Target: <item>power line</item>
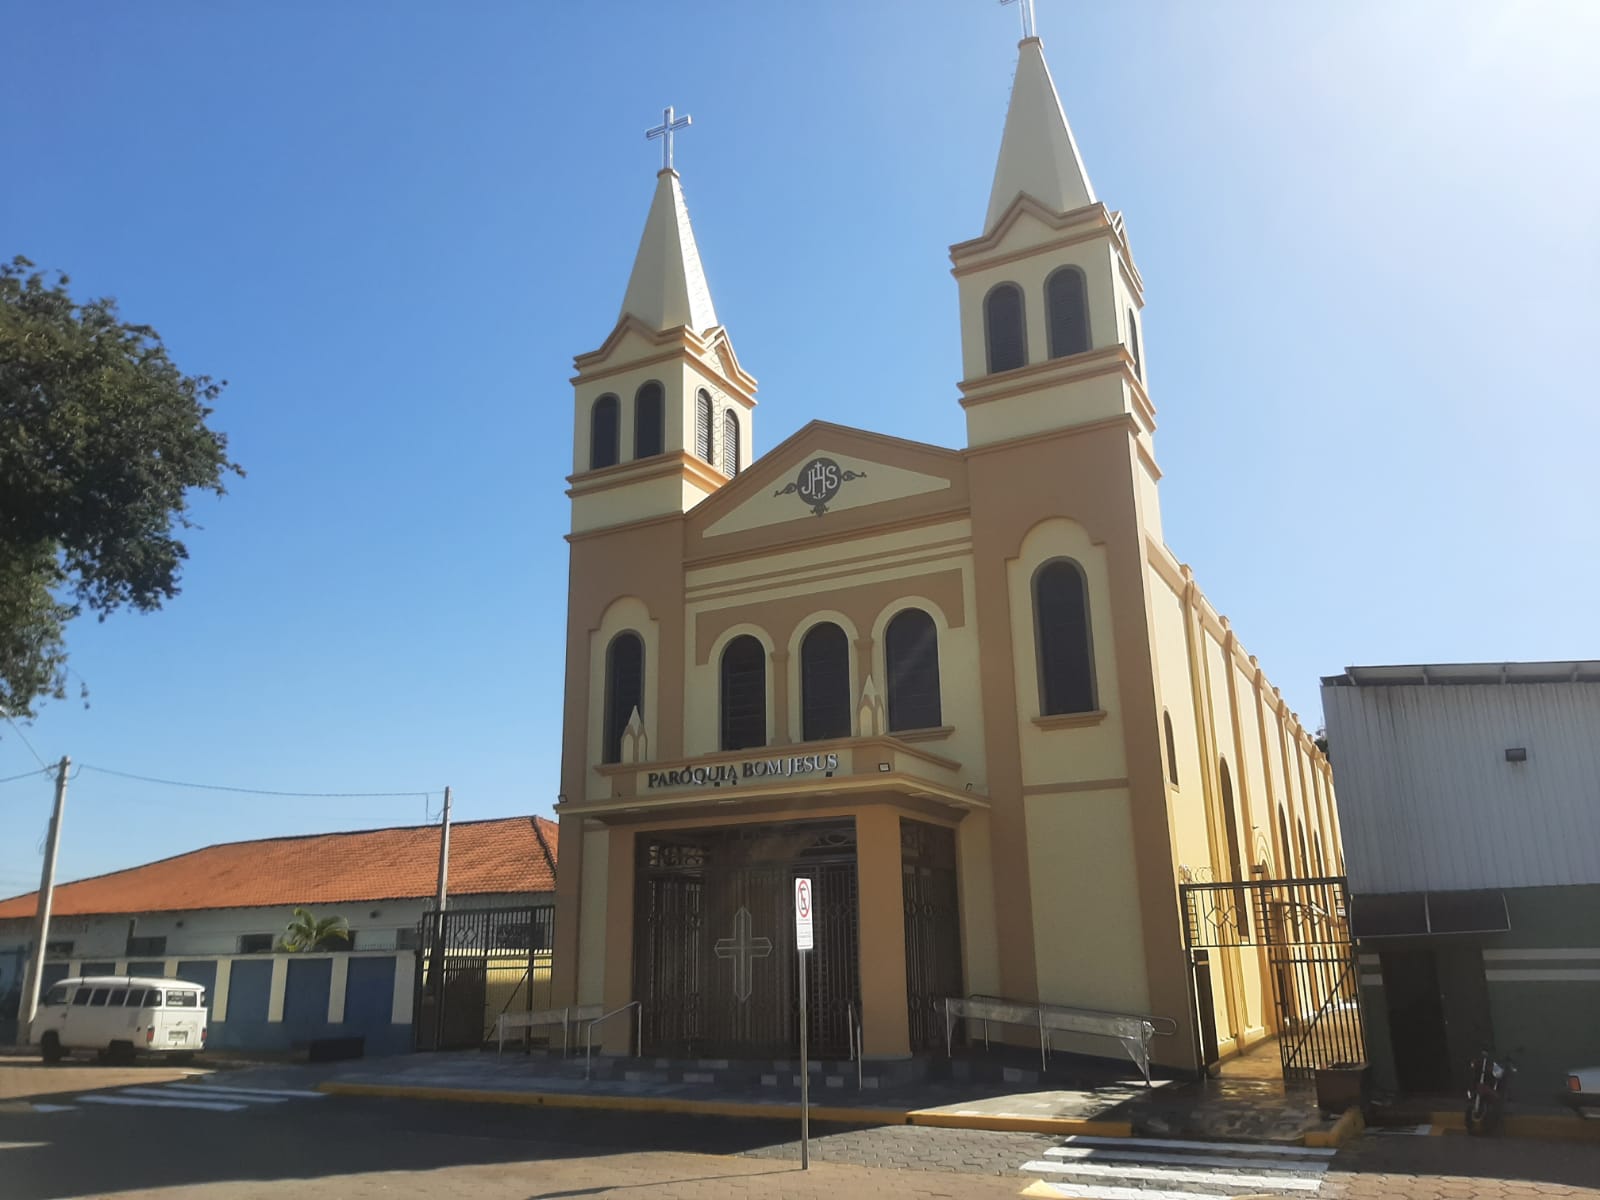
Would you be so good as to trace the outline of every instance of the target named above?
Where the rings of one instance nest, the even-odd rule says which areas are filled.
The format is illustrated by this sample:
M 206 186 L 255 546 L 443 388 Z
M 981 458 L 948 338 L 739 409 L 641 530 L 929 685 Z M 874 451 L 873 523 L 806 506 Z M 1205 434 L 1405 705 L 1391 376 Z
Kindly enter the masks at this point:
M 50 768 L 46 765 L 42 770 L 32 770 L 16 775 L 4 778 L 0 778 L 0 784 L 4 784 L 24 779 L 32 778 L 49 774 Z
M 426 802 L 431 796 L 431 792 L 419 791 L 360 792 L 298 792 L 201 783 L 158 778 L 82 763 L 80 769 L 141 782 L 192 789 L 291 798 L 423 798 Z
M 47 771 L 51 769 L 49 764 L 42 758 L 26 737 L 8 712 L 0 708 L 0 715 L 4 715 L 6 720 L 11 726 L 16 734 L 40 765 L 43 770 Z

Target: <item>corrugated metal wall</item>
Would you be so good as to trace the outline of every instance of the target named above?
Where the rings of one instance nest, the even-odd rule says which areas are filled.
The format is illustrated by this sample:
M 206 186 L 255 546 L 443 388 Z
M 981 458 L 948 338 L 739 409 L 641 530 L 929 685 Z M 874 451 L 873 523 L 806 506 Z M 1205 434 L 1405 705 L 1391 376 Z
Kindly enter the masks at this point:
M 1587 683 L 1408 686 L 1324 686 L 1322 694 L 1351 887 L 1357 893 L 1600 883 L 1600 685 Z M 1505 750 L 1526 747 L 1527 762 L 1507 763 Z

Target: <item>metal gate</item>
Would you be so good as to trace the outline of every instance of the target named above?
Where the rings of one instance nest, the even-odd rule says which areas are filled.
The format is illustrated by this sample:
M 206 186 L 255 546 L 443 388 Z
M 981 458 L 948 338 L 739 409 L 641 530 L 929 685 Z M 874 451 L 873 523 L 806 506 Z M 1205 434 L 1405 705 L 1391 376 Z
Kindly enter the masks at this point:
M 794 878 L 812 877 L 817 924 L 808 973 L 808 1042 L 818 1056 L 846 1056 L 850 1043 L 850 1007 L 859 1005 L 856 845 L 853 821 L 730 827 L 642 834 L 638 836 L 633 993 L 642 1003 L 644 1053 L 687 1057 L 790 1056 L 798 1050 L 798 1008 L 792 904 Z
M 414 1013 L 414 1043 L 418 1050 L 473 1048 L 487 1044 L 499 1013 L 510 1010 L 530 1011 L 547 1006 L 555 909 L 549 905 L 486 909 L 451 909 L 426 912 L 419 924 Z
M 1187 883 L 1179 887 L 1191 962 L 1209 957 L 1196 951 L 1262 947 L 1278 1025 L 1280 1054 L 1285 1082 L 1311 1082 L 1316 1068 L 1366 1061 L 1365 1036 L 1360 1003 L 1358 961 L 1349 930 L 1348 892 L 1344 876 L 1221 883 Z M 1198 1014 L 1203 1027 L 1211 1014 L 1203 1010 Z
M 945 1018 L 939 1005 L 945 998 L 963 996 L 954 831 L 947 828 L 904 819 L 900 823 L 901 835 L 908 1015 L 910 1050 L 916 1053 L 946 1048 Z

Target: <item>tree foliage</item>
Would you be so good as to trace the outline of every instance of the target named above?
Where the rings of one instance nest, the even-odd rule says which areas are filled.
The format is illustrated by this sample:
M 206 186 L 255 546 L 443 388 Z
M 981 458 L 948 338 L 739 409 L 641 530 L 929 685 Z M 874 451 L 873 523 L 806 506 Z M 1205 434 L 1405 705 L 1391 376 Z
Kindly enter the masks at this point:
M 175 595 L 187 547 L 177 534 L 190 527 L 189 494 L 196 489 L 223 495 L 225 475 L 243 473 L 226 454 L 226 438 L 205 424 L 225 383 L 180 372 L 153 328 L 122 321 L 114 299 L 73 300 L 65 274 L 49 279 L 20 256 L 0 266 L 0 708 L 13 715 L 32 715 L 38 699 L 64 695 L 67 623 L 87 608 L 102 618 L 123 607 L 150 612 Z
M 275 948 L 284 952 L 306 952 L 335 949 L 334 943 L 342 941 L 348 943 L 350 937 L 347 920 L 339 916 L 318 919 L 307 908 L 294 908 L 292 918 Z

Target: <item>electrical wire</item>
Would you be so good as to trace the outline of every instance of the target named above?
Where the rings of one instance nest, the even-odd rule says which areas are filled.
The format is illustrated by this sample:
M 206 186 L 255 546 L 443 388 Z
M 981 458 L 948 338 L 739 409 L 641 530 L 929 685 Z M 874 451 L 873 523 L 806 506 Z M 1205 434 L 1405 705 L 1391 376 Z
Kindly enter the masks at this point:
M 32 770 L 16 775 L 4 778 L 0 778 L 0 784 L 4 784 L 30 778 L 46 775 L 50 772 L 51 768 L 47 766 L 39 770 Z
M 390 798 L 424 798 L 425 804 L 432 793 L 423 791 L 357 792 L 307 792 L 274 790 L 224 785 L 216 785 L 151 777 L 85 763 L 79 769 L 116 777 L 165 786 L 245 794 L 295 798 L 340 798 L 363 799 Z
M 0 715 L 3 715 L 18 737 L 44 770 L 49 770 L 50 766 L 39 754 L 7 711 L 0 710 Z

